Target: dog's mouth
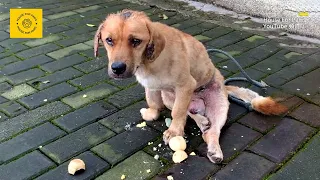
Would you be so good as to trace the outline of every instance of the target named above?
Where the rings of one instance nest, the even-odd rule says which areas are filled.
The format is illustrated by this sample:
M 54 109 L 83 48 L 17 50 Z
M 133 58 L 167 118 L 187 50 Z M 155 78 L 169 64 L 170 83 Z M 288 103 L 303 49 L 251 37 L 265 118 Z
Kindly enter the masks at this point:
M 131 78 L 133 75 L 134 77 L 134 75 L 139 67 L 138 65 L 134 70 L 135 71 L 129 71 L 119 75 L 109 71 L 108 72 L 109 77 L 114 78 L 112 79 L 119 80 L 129 78 Z

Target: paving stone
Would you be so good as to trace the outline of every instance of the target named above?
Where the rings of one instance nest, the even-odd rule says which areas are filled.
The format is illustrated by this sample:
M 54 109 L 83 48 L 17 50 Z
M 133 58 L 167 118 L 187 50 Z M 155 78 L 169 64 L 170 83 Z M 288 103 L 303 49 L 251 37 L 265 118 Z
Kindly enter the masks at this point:
M 1 94 L 1 96 L 5 97 L 6 98 L 11 100 L 19 98 L 23 96 L 25 96 L 33 93 L 37 91 L 36 90 L 30 86 L 26 84 L 22 84 L 17 86 L 11 87 L 13 88 Z
M 78 43 L 80 44 L 73 45 L 59 50 L 46 54 L 49 56 L 55 59 L 59 59 L 69 55 L 71 55 L 83 50 L 91 49 L 92 47 L 89 46 L 82 43 Z
M 9 100 L 5 98 L 0 96 L 0 104 L 4 103 L 8 101 L 9 101 Z
M 229 33 L 233 31 L 233 29 L 225 27 L 219 26 L 219 27 L 212 29 L 201 34 L 203 35 L 211 38 L 214 39 L 218 37 L 222 36 Z
M 262 36 L 256 35 L 254 35 L 250 37 L 235 44 L 243 47 L 252 48 L 253 48 L 265 43 L 269 41 L 270 40 Z
M 10 14 L 8 13 L 2 13 L 0 16 L 0 21 L 2 21 L 6 20 L 10 18 Z
M 65 103 L 69 105 L 74 108 L 78 108 L 88 103 L 102 98 L 112 93 L 117 90 L 117 88 L 108 84 L 104 83 L 97 85 L 82 91 L 64 98 L 61 100 Z M 86 95 L 86 97 L 83 97 L 83 95 Z
M 192 26 L 194 26 L 201 23 L 200 21 L 191 19 L 191 20 L 181 22 L 181 23 L 176 24 L 172 25 L 174 27 L 180 30 L 182 30 Z
M 117 111 L 117 109 L 103 101 L 99 101 L 99 102 L 91 104 L 77 110 L 55 120 L 54 119 L 54 123 L 58 125 L 62 128 L 68 132 L 70 132 L 78 129 L 97 120 L 112 114 Z M 69 120 L 72 119 L 72 121 Z
M 269 159 L 275 162 L 279 163 L 287 158 L 290 154 L 290 153 L 294 152 L 299 145 L 300 144 L 305 141 L 308 136 L 314 131 L 314 129 L 304 124 L 289 118 L 284 118 L 278 126 L 263 137 L 254 145 L 249 149 L 252 151 L 260 155 L 266 156 Z
M 266 76 L 266 74 L 260 71 L 250 68 L 245 68 L 247 69 L 244 69 L 247 74 L 253 79 L 257 80 L 261 79 L 261 78 Z M 237 73 L 231 76 L 232 77 L 244 77 L 244 75 L 240 72 Z M 231 83 L 229 84 L 233 84 L 235 83 Z
M 1 112 L 0 113 L 0 122 L 2 122 L 8 119 L 8 117 L 6 116 L 7 115 Z
M 16 73 L 22 71 L 35 67 L 39 65 L 47 63 L 54 60 L 54 59 L 48 57 L 44 55 L 40 55 L 23 61 L 19 61 L 14 63 L 9 64 L 1 69 L 1 73 L 8 75 Z
M 81 129 L 59 139 L 47 145 L 42 147 L 41 150 L 44 153 L 56 162 L 60 164 L 64 162 L 72 157 L 85 151 L 105 140 L 113 136 L 115 134 L 111 131 L 98 123 L 94 123 L 87 126 Z
M 51 36 L 42 37 L 44 38 L 28 41 L 24 43 L 24 44 L 28 46 L 33 47 L 45 44 L 59 40 L 61 37 L 57 35 L 49 35 Z
M 68 11 L 60 13 L 59 13 L 46 16 L 46 18 L 51 20 L 56 19 L 62 18 L 76 14 L 76 12 Z
M 268 116 L 255 112 L 250 112 L 245 116 L 241 118 L 238 122 L 239 122 L 250 127 L 255 129 L 263 133 L 267 132 L 268 131 L 279 124 L 280 123 L 282 118 L 278 116 Z
M 313 137 L 310 141 L 300 152 L 295 155 L 291 161 L 290 161 L 281 169 L 273 176 L 270 177 L 270 180 L 294 179 L 314 180 L 319 178 L 320 167 L 318 166 L 320 158 L 319 154 L 320 148 L 320 134 L 318 133 L 317 135 Z
M 13 117 L 11 116 L 16 116 L 25 112 L 26 111 L 28 110 L 19 104 L 13 101 L 8 101 L 10 102 L 6 102 L 0 105 L 0 110 L 4 112 L 10 116 Z
M 160 163 L 152 157 L 142 151 L 139 151 L 108 171 L 100 176 L 99 176 L 95 179 L 99 180 L 110 179 L 120 179 L 120 177 L 124 174 L 126 175 L 126 179 L 136 180 L 143 179 L 149 179 L 159 172 L 160 168 Z M 150 173 L 147 172 L 148 169 L 150 169 Z
M 91 27 L 84 25 L 83 26 L 75 28 L 76 29 L 71 29 L 67 31 L 64 31 L 62 34 L 66 36 L 71 37 L 77 36 L 81 34 L 88 34 L 92 32 L 96 32 L 96 27 Z M 85 44 L 81 44 L 83 47 L 82 48 L 90 49 L 88 47 L 84 46 L 83 45 Z M 84 50 L 86 49 L 81 49 Z M 91 46 L 90 48 L 92 48 Z M 98 23 L 97 24 L 98 26 Z
M 44 29 L 44 34 L 48 34 L 52 33 L 50 34 L 60 33 L 71 29 L 71 28 L 65 25 L 54 25 L 56 26 L 52 26 Z
M 5 165 L 0 166 L 0 177 L 4 177 L 8 180 L 27 179 L 31 179 L 39 175 L 43 172 L 51 168 L 55 167 L 55 164 L 49 160 L 49 159 L 39 152 L 38 151 L 34 151 L 24 156 L 17 160 Z
M 135 126 L 136 124 L 142 120 L 141 114 L 140 113 L 140 109 L 146 107 L 147 107 L 147 105 L 145 101 L 141 101 L 122 110 L 104 118 L 105 119 L 101 119 L 99 122 L 104 125 L 111 129 L 117 133 L 121 133 L 122 132 L 129 127 Z
M 4 66 L 11 63 L 16 62 L 21 60 L 14 56 L 10 56 L 5 58 L 4 58 L 0 60 L 0 66 Z
M 108 99 L 109 102 L 120 108 L 122 108 L 140 100 L 142 100 L 145 96 L 144 88 L 140 85 L 134 85 L 136 86 L 132 87 L 129 88 L 116 93 L 110 96 Z
M 263 179 L 265 175 L 272 171 L 275 166 L 276 165 L 272 162 L 265 159 L 264 158 L 251 153 L 243 152 L 243 153 L 238 156 L 238 157 L 225 167 L 210 178 L 210 180 L 214 180 L 233 179 L 241 180 L 256 179 Z
M 261 71 L 266 73 L 271 74 L 278 71 L 287 65 L 287 62 L 279 59 L 272 58 L 268 58 L 264 60 L 253 66 L 253 68 L 254 68 Z
M 284 89 L 285 89 L 290 92 L 304 96 L 308 97 L 308 96 L 316 94 L 319 92 L 320 92 L 318 88 L 315 88 L 315 86 L 314 82 L 317 82 L 317 77 L 319 77 L 320 73 L 320 68 L 318 68 L 306 74 L 286 83 L 281 87 Z
M 246 115 L 244 114 L 248 113 L 247 109 L 242 106 L 239 105 L 231 101 L 230 104 L 229 108 L 228 115 L 227 123 L 231 123 L 233 122 L 241 116 Z
M 4 40 L 0 42 L 0 45 L 7 48 L 11 49 L 12 48 L 19 43 L 30 40 L 32 39 L 15 38 L 10 38 L 5 40 Z
M 102 69 L 98 71 L 93 72 L 89 74 L 87 74 L 78 78 L 71 80 L 70 83 L 76 86 L 78 86 L 82 88 L 85 88 L 99 83 L 105 81 L 109 78 L 107 71 L 104 67 L 103 69 Z
M 78 64 L 86 60 L 87 58 L 84 57 L 77 54 L 73 54 L 75 55 L 68 56 L 60 59 L 59 60 L 48 63 L 41 66 L 41 68 L 45 70 L 46 71 L 51 73 L 56 71 L 62 69 Z
M 76 157 L 74 158 L 77 158 L 82 159 L 85 163 L 86 167 L 85 171 L 79 173 L 77 172 L 75 176 L 72 176 L 65 171 L 68 167 L 69 162 L 66 162 L 62 164 L 56 168 L 44 174 L 37 178 L 35 179 L 38 180 L 54 180 L 61 179 L 59 180 L 66 179 L 82 180 L 93 179 L 98 174 L 100 174 L 110 168 L 109 164 L 98 157 L 91 152 L 88 151 L 83 153 Z
M 174 179 L 189 180 L 204 179 L 208 176 L 213 172 L 217 171 L 219 168 L 219 166 L 212 163 L 206 158 L 197 156 L 189 156 L 187 160 L 181 163 L 173 165 L 173 166 L 163 173 L 155 177 L 155 180 L 167 180 L 167 176 L 171 175 Z M 196 167 L 198 168 L 193 168 Z
M 12 89 L 12 85 L 10 85 L 10 84 L 6 82 L 2 82 L 1 84 L 0 82 L 0 92 L 3 93 Z
M 114 165 L 128 157 L 144 147 L 149 141 L 151 141 L 160 135 L 161 134 L 157 132 L 148 127 L 141 128 L 133 127 L 128 130 L 106 141 L 91 149 L 94 152 L 104 159 L 112 165 Z
M 89 36 L 86 34 L 80 34 L 82 35 L 75 36 L 71 38 L 63 39 L 59 41 L 55 42 L 58 44 L 67 47 L 65 46 L 70 46 L 75 44 L 77 43 L 81 43 L 93 38 L 94 37 Z M 91 54 L 93 54 L 93 52 L 91 48 L 90 51 L 91 49 Z
M 78 65 L 73 66 L 75 67 L 75 68 L 80 70 L 86 73 L 88 73 L 98 70 L 102 68 L 106 68 L 107 66 L 108 61 L 102 58 L 98 58 L 100 59 L 94 59 L 90 61 L 85 62 Z
M 229 128 L 224 131 L 222 131 L 220 139 L 220 144 L 224 157 L 224 162 L 228 162 L 232 159 L 233 159 L 236 154 L 240 153 L 248 146 L 253 142 L 262 136 L 263 135 L 259 133 L 244 126 L 237 123 L 233 123 Z M 206 143 L 203 143 L 198 149 L 198 153 L 205 157 L 207 156 L 207 147 Z
M 76 88 L 71 85 L 64 82 L 63 83 L 56 85 L 41 91 L 33 94 L 29 96 L 24 97 L 18 100 L 20 102 L 27 106 L 28 108 L 33 109 L 49 102 L 51 102 L 63 97 L 71 94 L 77 91 L 77 88 Z
M 129 87 L 133 86 L 134 84 L 138 84 L 135 77 L 130 77 L 132 78 L 128 78 L 121 80 L 113 79 L 109 79 L 108 82 L 109 83 L 113 85 L 122 89 L 127 89 Z
M 183 33 L 184 32 L 191 35 L 197 35 L 209 30 L 214 28 L 218 26 L 216 25 L 211 23 L 207 23 L 206 22 L 199 24 L 196 26 L 188 27 L 190 28 L 183 29 Z
M 97 5 L 92 5 L 94 6 L 89 6 L 84 8 L 80 8 L 75 10 L 74 11 L 78 13 L 84 13 L 84 12 L 96 10 L 102 8 L 101 6 Z
M 259 47 L 252 49 L 246 52 L 246 56 L 247 54 L 248 56 L 258 60 L 262 60 L 267 58 L 276 53 L 278 51 L 276 50 L 268 50 L 259 46 Z
M 54 140 L 66 134 L 65 132 L 56 127 L 50 123 L 46 123 L 42 125 L 30 130 L 7 141 L 0 144 L 1 151 L 0 158 L 0 164 L 1 164 L 13 158 L 22 154 L 33 150 L 46 143 Z
M 319 119 L 320 115 L 320 107 L 309 103 L 305 103 L 300 106 L 294 111 L 290 114 L 293 117 L 299 120 L 307 123 L 315 127 L 320 127 L 320 123 Z
M 283 78 L 279 77 L 279 75 L 277 74 L 270 74 L 272 75 L 265 77 L 267 78 L 261 79 L 269 85 L 272 85 L 278 87 L 286 82 L 287 82 L 287 80 Z
M 234 31 L 227 34 L 228 33 L 225 33 L 226 35 L 221 36 L 213 40 L 206 43 L 206 44 L 215 48 L 220 48 L 224 47 L 228 45 L 234 44 L 234 43 L 244 39 L 250 37 L 252 34 L 242 31 Z M 206 33 L 203 33 L 203 35 L 205 35 L 209 37 L 211 37 L 210 35 L 206 35 Z M 215 30 L 214 28 L 213 31 Z
M 10 119 L 9 121 L 5 121 L 1 123 L 0 124 L 0 141 L 10 138 L 10 137 L 28 129 L 42 123 L 47 121 L 55 117 L 65 113 L 71 110 L 72 109 L 68 106 L 60 102 L 55 102 L 48 104 L 20 115 Z
M 18 57 L 25 58 L 25 59 L 36 56 L 41 54 L 45 54 L 53 51 L 57 52 L 54 50 L 60 49 L 60 47 L 54 44 L 50 43 L 49 44 L 45 44 L 40 46 L 34 47 L 23 51 L 16 54 Z
M 28 71 L 23 71 L 19 73 L 8 76 L 8 80 L 10 83 L 15 85 L 23 83 L 27 81 L 29 81 L 42 76 L 45 75 L 45 72 L 37 68 L 33 68 L 35 69 L 26 70 Z
M 39 89 L 44 89 L 48 87 L 74 78 L 79 76 L 83 74 L 79 71 L 73 68 L 67 68 L 60 71 L 57 71 L 52 74 L 42 77 L 38 78 L 28 82 L 28 84 L 29 84 Z M 43 83 L 43 82 L 47 82 L 48 83 Z

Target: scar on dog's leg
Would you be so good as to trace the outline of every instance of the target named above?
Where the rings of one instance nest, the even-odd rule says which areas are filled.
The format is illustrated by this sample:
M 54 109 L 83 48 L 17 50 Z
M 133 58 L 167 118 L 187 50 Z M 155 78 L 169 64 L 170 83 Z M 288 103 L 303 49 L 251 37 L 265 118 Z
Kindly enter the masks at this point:
M 211 124 L 210 123 L 209 119 L 206 117 L 202 115 L 198 114 L 196 114 L 188 113 L 189 116 L 195 121 L 197 125 L 200 129 L 202 133 L 204 133 L 209 129 Z
M 161 96 L 161 91 L 152 91 L 147 88 L 145 88 L 147 104 L 148 104 L 149 108 L 142 108 L 140 111 L 141 114 L 143 119 L 147 121 L 150 121 L 158 119 L 160 112 L 164 107 L 164 105 Z
M 223 154 L 220 146 L 219 139 L 221 130 L 225 123 L 227 119 L 227 115 L 229 107 L 229 102 L 226 93 L 221 90 L 217 89 L 217 90 L 209 93 L 211 93 L 208 97 L 206 101 L 206 116 L 210 121 L 211 124 L 209 129 L 202 135 L 205 142 L 207 143 L 208 149 L 207 155 L 210 161 L 214 163 L 218 163 L 222 162 L 223 158 Z
M 197 125 L 203 133 L 207 131 L 210 127 L 210 122 L 208 118 L 204 116 L 205 114 L 205 105 L 203 99 L 201 99 L 196 97 L 194 98 L 193 98 L 189 106 L 189 110 L 188 115 L 195 121 Z

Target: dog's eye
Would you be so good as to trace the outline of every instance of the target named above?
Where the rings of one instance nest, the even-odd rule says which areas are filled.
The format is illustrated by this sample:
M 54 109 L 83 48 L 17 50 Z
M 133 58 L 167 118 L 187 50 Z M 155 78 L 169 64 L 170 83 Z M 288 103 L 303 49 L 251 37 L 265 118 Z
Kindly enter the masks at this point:
M 106 41 L 108 45 L 113 46 L 113 42 L 112 38 L 108 37 L 110 38 L 106 38 Z
M 133 47 L 137 47 L 141 42 L 141 40 L 133 38 L 131 41 L 131 42 L 133 46 Z

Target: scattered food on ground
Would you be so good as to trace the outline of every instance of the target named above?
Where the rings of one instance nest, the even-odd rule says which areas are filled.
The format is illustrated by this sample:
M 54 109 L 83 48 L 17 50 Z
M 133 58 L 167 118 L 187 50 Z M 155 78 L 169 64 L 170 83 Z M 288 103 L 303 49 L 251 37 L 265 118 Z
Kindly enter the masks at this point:
M 146 126 L 146 122 L 145 121 L 141 123 L 136 125 L 136 127 L 141 128 Z
M 85 170 L 85 163 L 80 159 L 74 159 L 72 160 L 71 160 L 68 166 L 68 172 L 69 174 L 74 175 L 77 171 L 81 170 Z

